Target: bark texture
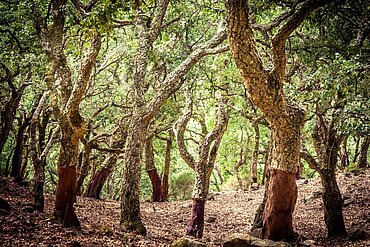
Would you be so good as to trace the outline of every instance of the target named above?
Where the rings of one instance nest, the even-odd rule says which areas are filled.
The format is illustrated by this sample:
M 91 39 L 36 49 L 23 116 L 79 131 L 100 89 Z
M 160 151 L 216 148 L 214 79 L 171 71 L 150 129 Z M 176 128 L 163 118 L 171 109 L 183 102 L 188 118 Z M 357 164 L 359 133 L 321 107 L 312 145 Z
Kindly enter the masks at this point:
M 110 169 L 104 166 L 93 175 L 95 176 L 92 177 L 86 190 L 85 196 L 97 199 L 100 199 L 100 194 L 104 184 L 111 171 Z
M 368 166 L 367 159 L 367 155 L 370 143 L 370 136 L 366 136 L 361 146 L 360 151 L 358 167 L 361 168 L 367 168 Z
M 72 79 L 72 72 L 68 65 L 64 49 L 65 38 L 64 36 L 66 16 L 66 0 L 51 1 L 50 7 L 50 12 L 53 22 L 49 24 L 47 20 L 50 16 L 42 17 L 37 5 L 34 5 L 34 12 L 35 24 L 37 33 L 40 38 L 42 47 L 47 56 L 49 65 L 49 70 L 46 79 L 47 84 L 50 91 L 50 97 L 53 113 L 59 124 L 61 133 L 61 140 L 60 151 L 58 161 L 58 174 L 59 178 L 56 189 L 56 197 L 54 213 L 55 217 L 61 221 L 64 226 L 79 226 L 79 222 L 73 208 L 76 195 L 76 178 L 77 180 L 76 167 L 78 162 L 79 142 L 83 137 L 86 129 L 84 122 L 79 112 L 79 107 L 85 92 L 101 46 L 101 34 L 92 28 L 85 34 L 87 44 L 83 45 L 81 65 L 78 69 L 78 75 L 76 79 Z
M 272 39 L 273 69 L 265 69 L 258 52 L 249 16 L 249 2 L 245 0 L 224 0 L 227 12 L 228 35 L 232 53 L 250 97 L 254 104 L 263 112 L 270 124 L 272 133 L 273 145 L 271 169 L 276 171 L 271 173 L 271 179 L 264 217 L 263 237 L 276 240 L 291 239 L 293 232 L 291 218 L 296 200 L 296 187 L 294 177 L 299 160 L 300 142 L 300 131 L 303 126 L 304 112 L 285 97 L 283 87 L 286 71 L 285 43 L 291 34 L 313 10 L 324 4 L 326 1 L 311 0 L 306 1 L 284 22 Z M 281 215 L 281 205 L 286 205 L 288 209 Z M 282 186 L 281 181 L 288 181 L 290 187 Z M 289 192 L 289 197 L 283 198 L 283 192 Z M 277 223 L 280 219 L 286 226 Z M 275 190 L 271 194 L 270 190 Z M 294 182 L 290 181 L 292 177 Z
M 320 175 L 321 181 L 323 188 L 324 217 L 328 232 L 328 237 L 335 237 L 344 236 L 346 233 L 345 225 L 342 210 L 342 197 L 337 183 L 335 174 L 337 165 L 337 158 L 342 137 L 338 135 L 334 126 L 335 120 L 333 116 L 329 124 L 322 115 L 318 115 L 315 120 L 315 124 L 312 135 L 314 145 L 317 156 L 317 161 L 313 156 L 309 154 L 305 148 L 301 151 L 301 157 L 307 161 L 311 168 L 316 170 Z
M 122 176 L 121 191 L 121 224 L 132 230 L 136 230 L 145 235 L 146 230 L 141 221 L 139 195 L 140 176 L 141 166 L 141 156 L 149 122 L 154 118 L 164 103 L 183 83 L 182 79 L 194 64 L 207 55 L 220 53 L 229 50 L 227 46 L 218 47 L 226 38 L 226 33 L 222 31 L 216 34 L 213 38 L 201 45 L 196 49 L 182 62 L 175 68 L 159 83 L 154 95 L 146 94 L 149 88 L 146 80 L 149 57 L 149 53 L 152 49 L 154 41 L 158 38 L 162 27 L 163 20 L 167 11 L 169 0 L 159 0 L 152 18 L 139 12 L 133 22 L 135 26 L 138 39 L 138 44 L 135 57 L 135 68 L 129 96 L 129 102 L 132 106 L 132 114 L 130 118 L 126 144 L 124 150 L 124 167 Z
M 8 137 L 13 124 L 14 118 L 20 101 L 25 89 L 28 84 L 24 83 L 17 88 L 13 83 L 16 76 L 20 73 L 18 69 L 13 72 L 4 64 L 0 62 L 0 68 L 5 71 L 5 76 L 0 76 L 0 81 L 8 83 L 11 93 L 9 98 L 6 102 L 3 108 L 1 108 L 0 115 L 0 154 L 1 154 L 4 146 Z
M 182 116 L 175 122 L 173 129 L 176 137 L 179 153 L 182 158 L 196 174 L 195 182 L 192 197 L 193 200 L 192 217 L 187 227 L 187 234 L 201 239 L 203 233 L 204 217 L 204 202 L 207 197 L 209 189 L 210 177 L 212 173 L 216 159 L 218 149 L 222 138 L 227 128 L 228 120 L 228 115 L 224 107 L 224 102 L 220 102 L 215 115 L 215 124 L 211 132 L 207 133 L 200 139 L 198 150 L 199 156 L 198 160 L 194 158 L 187 149 L 184 138 L 184 134 L 186 130 L 186 127 L 192 115 L 192 100 L 190 91 L 185 91 L 186 99 L 186 108 Z
M 161 179 L 155 166 L 154 160 L 153 143 L 153 137 L 148 137 L 145 144 L 145 167 L 150 179 L 152 186 L 152 199 L 151 197 L 152 202 L 158 202 L 162 201 L 162 184 Z
M 187 235 L 193 236 L 197 238 L 202 238 L 203 231 L 204 225 L 204 221 L 205 203 L 205 199 L 193 199 L 192 206 L 191 220 L 190 221 L 187 227 L 186 232 Z

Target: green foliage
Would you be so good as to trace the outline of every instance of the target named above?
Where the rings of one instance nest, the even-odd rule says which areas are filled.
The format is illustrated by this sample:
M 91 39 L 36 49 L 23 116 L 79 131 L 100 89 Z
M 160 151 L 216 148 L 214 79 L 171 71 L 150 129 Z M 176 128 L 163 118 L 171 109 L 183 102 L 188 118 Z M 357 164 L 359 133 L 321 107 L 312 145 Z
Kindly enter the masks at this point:
M 172 200 L 186 200 L 191 198 L 193 186 L 194 184 L 195 176 L 193 172 L 188 170 L 185 170 L 171 176 L 170 185 L 170 189 L 169 193 Z

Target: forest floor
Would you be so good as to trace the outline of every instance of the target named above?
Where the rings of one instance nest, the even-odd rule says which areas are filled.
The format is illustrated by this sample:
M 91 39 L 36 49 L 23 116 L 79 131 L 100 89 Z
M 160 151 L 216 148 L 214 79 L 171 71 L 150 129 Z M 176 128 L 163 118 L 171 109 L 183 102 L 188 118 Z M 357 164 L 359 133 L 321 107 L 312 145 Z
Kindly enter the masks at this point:
M 160 203 L 143 202 L 141 206 L 143 222 L 147 228 L 147 233 L 145 237 L 127 232 L 119 226 L 120 207 L 118 202 L 109 200 L 100 200 L 78 197 L 75 208 L 81 223 L 81 229 L 65 228 L 53 222 L 52 214 L 54 199 L 54 195 L 46 195 L 45 202 L 46 206 L 44 214 L 32 211 L 32 193 L 29 187 L 17 187 L 11 179 L 0 177 L 0 197 L 8 201 L 11 206 L 11 215 L 0 215 L 0 246 L 169 246 L 174 240 L 184 236 L 185 228 L 191 214 L 191 201 L 179 201 Z M 294 218 L 294 228 L 303 239 L 314 240 L 313 246 L 370 246 L 370 170 L 357 174 L 347 174 L 339 173 L 337 178 L 345 203 L 343 210 L 347 231 L 364 230 L 368 233 L 366 239 L 353 241 L 348 238 L 327 240 L 326 236 L 321 195 L 320 179 L 302 180 L 297 181 L 299 193 Z M 206 209 L 204 235 L 201 241 L 210 246 L 221 246 L 225 238 L 234 233 L 247 233 L 251 226 L 255 212 L 263 197 L 264 188 L 258 190 L 246 192 L 222 192 L 206 203 Z

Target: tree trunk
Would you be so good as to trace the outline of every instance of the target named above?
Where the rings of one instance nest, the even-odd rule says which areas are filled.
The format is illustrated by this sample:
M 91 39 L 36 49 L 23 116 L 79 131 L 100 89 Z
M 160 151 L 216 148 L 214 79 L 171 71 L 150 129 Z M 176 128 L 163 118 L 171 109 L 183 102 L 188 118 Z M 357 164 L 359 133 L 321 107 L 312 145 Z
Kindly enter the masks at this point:
M 328 237 L 337 237 L 344 236 L 346 233 L 344 221 L 342 211 L 342 197 L 335 178 L 335 173 L 332 171 L 326 171 L 321 173 L 321 181 L 324 189 L 323 193 L 324 213 L 324 219 L 327 227 L 328 233 Z
M 154 160 L 153 143 L 153 137 L 148 137 L 145 144 L 145 167 L 150 179 L 152 187 L 152 202 L 158 202 L 162 201 L 162 195 L 161 197 L 162 192 L 161 179 L 155 166 Z
M 16 183 L 21 183 L 23 178 L 22 173 L 22 164 L 24 156 L 24 145 L 26 141 L 27 137 L 26 130 L 29 124 L 29 120 L 25 118 L 24 122 L 21 122 L 18 127 L 18 130 L 16 140 L 16 144 L 12 160 L 12 164 L 11 177 L 15 178 Z
M 106 158 L 104 162 L 103 163 L 103 167 L 93 174 L 90 180 L 86 190 L 85 195 L 87 197 L 91 197 L 96 199 L 100 199 L 100 194 L 106 180 L 114 168 L 117 162 L 117 156 L 114 154 Z
M 370 136 L 367 136 L 365 137 L 360 149 L 360 153 L 358 167 L 361 168 L 367 168 L 368 166 L 367 159 L 367 155 L 370 143 Z
M 341 148 L 341 164 L 340 166 L 343 171 L 347 166 L 348 166 L 349 162 L 347 150 L 347 144 L 348 136 L 345 136 L 343 140 L 343 142 Z
M 335 237 L 344 236 L 346 233 L 342 210 L 342 199 L 340 191 L 337 184 L 335 173 L 337 167 L 337 163 L 339 148 L 342 138 L 342 137 L 337 134 L 334 124 L 336 120 L 334 112 L 329 124 L 326 120 L 320 113 L 316 118 L 314 128 L 312 134 L 313 142 L 319 162 L 319 166 L 317 170 L 320 174 L 323 189 L 324 217 L 328 232 L 328 237 Z
M 204 225 L 204 221 L 205 203 L 205 199 L 193 199 L 192 208 L 191 219 L 188 225 L 186 230 L 186 234 L 197 238 L 202 238 L 203 231 Z
M 9 85 L 11 90 L 11 94 L 10 98 L 6 103 L 4 107 L 0 113 L 1 114 L 0 123 L 0 154 L 2 154 L 3 148 L 6 142 L 13 124 L 14 118 L 21 99 L 25 89 L 28 84 L 23 83 L 18 89 L 13 85 L 13 81 L 15 76 L 16 76 L 17 72 L 13 73 L 6 67 L 1 62 L 1 66 L 6 72 L 6 76 L 5 80 L 7 81 Z
M 59 179 L 57 184 L 55 196 L 56 196 L 55 204 L 54 215 L 65 227 L 70 227 L 72 226 L 79 227 L 80 223 L 78 219 L 74 210 L 74 205 L 76 193 L 76 165 L 72 165 L 68 166 L 58 165 L 58 177 Z
M 275 240 L 291 240 L 294 236 L 292 224 L 292 216 L 297 198 L 297 189 L 295 181 L 295 174 L 299 161 L 301 130 L 304 123 L 304 111 L 288 99 L 283 92 L 286 72 L 286 63 L 285 44 L 290 35 L 294 32 L 311 12 L 327 2 L 324 1 L 308 1 L 303 4 L 284 22 L 280 26 L 278 30 L 274 35 L 271 42 L 272 58 L 273 66 L 265 67 L 259 54 L 250 19 L 249 0 L 224 0 L 227 13 L 228 35 L 232 54 L 253 104 L 263 112 L 270 124 L 272 132 L 273 146 L 269 189 L 263 220 L 263 238 Z
M 273 240 L 281 240 L 283 239 L 287 241 L 294 239 L 294 233 L 292 223 L 292 217 L 297 198 L 297 188 L 295 180 L 295 174 L 293 173 L 277 169 L 270 169 L 270 181 L 269 181 L 267 201 L 265 206 L 263 218 L 263 237 Z
M 88 186 L 86 190 L 85 196 L 97 199 L 100 199 L 100 194 L 104 184 L 111 171 L 109 168 L 105 167 L 104 167 L 97 171 L 91 179 Z
M 352 162 L 355 163 L 357 162 L 357 159 L 359 155 L 359 150 L 360 142 L 361 138 L 359 136 L 356 140 L 356 137 L 354 137 L 354 140 L 356 144 L 355 146 L 354 155 Z
M 138 116 L 133 116 L 128 128 L 127 138 L 123 162 L 124 162 L 124 168 L 122 173 L 121 194 L 121 215 L 120 224 L 124 226 L 129 230 L 133 231 L 137 231 L 141 234 L 146 235 L 146 229 L 141 220 L 140 205 L 139 197 L 141 169 L 140 165 L 141 163 L 141 156 L 145 139 L 147 124 L 143 123 L 142 118 Z
M 77 194 L 76 195 L 80 196 L 82 193 L 82 186 L 90 168 L 90 160 L 91 146 L 89 142 L 86 142 L 83 153 L 82 158 L 82 164 L 79 168 L 78 176 L 76 184 L 76 190 Z
M 162 179 L 162 201 L 166 201 L 168 200 L 169 180 L 170 167 L 171 157 L 172 138 L 173 133 L 169 135 L 171 136 L 170 137 L 166 142 L 166 151 L 164 169 Z
M 257 183 L 258 181 L 258 161 L 259 149 L 260 135 L 258 123 L 253 123 L 254 133 L 255 133 L 254 144 L 254 148 L 252 160 L 251 167 L 252 179 L 252 183 Z

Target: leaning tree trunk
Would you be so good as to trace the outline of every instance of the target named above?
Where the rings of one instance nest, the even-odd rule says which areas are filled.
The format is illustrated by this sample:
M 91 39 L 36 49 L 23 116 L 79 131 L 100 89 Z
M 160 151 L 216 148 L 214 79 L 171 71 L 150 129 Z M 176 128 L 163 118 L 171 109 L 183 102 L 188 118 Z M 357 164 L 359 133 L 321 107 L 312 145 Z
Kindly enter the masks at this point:
M 91 144 L 88 142 L 87 141 L 84 145 L 84 150 L 82 154 L 82 163 L 78 170 L 79 170 L 77 179 L 76 184 L 76 192 L 79 197 L 82 193 L 82 186 L 90 168 L 90 162 Z
M 24 157 L 24 149 L 26 141 L 28 136 L 26 130 L 28 127 L 30 123 L 30 119 L 26 117 L 24 117 L 24 121 L 19 124 L 19 126 L 16 139 L 16 145 L 14 151 L 12 160 L 12 164 L 11 177 L 15 178 L 16 183 L 21 183 L 23 179 L 22 168 L 22 164 Z
M 100 199 L 100 194 L 104 185 L 105 182 L 117 163 L 117 155 L 113 154 L 106 158 L 106 159 L 103 164 L 103 167 L 101 168 L 96 172 L 94 174 L 91 178 L 87 187 L 85 194 L 86 197 L 92 197 L 90 198 Z
M 270 171 L 270 180 L 268 190 L 268 195 L 263 218 L 263 238 L 275 240 L 289 240 L 293 238 L 292 216 L 297 198 L 297 187 L 295 181 L 296 170 L 299 163 L 300 141 L 300 136 L 304 121 L 304 112 L 287 99 L 283 91 L 286 71 L 286 63 L 285 44 L 290 35 L 294 32 L 311 12 L 315 9 L 326 3 L 326 1 L 306 1 L 283 23 L 274 36 L 271 41 L 272 58 L 273 66 L 269 68 L 265 68 L 257 48 L 249 14 L 249 0 L 224 0 L 227 13 L 228 35 L 233 57 L 252 101 L 265 115 L 271 126 L 273 143 L 272 160 Z
M 145 144 L 145 167 L 150 179 L 152 187 L 152 199 L 151 197 L 152 202 L 158 202 L 162 201 L 162 186 L 161 179 L 155 166 L 154 160 L 153 143 L 153 137 L 148 137 Z
M 360 153 L 358 167 L 361 168 L 366 168 L 368 166 L 367 161 L 367 155 L 370 143 L 370 136 L 367 136 L 365 137 L 360 149 Z
M 105 167 L 104 167 L 97 171 L 91 179 L 91 180 L 87 188 L 85 195 L 87 197 L 95 198 L 96 199 L 100 199 L 100 194 L 102 190 L 103 186 L 111 171 L 109 168 Z

